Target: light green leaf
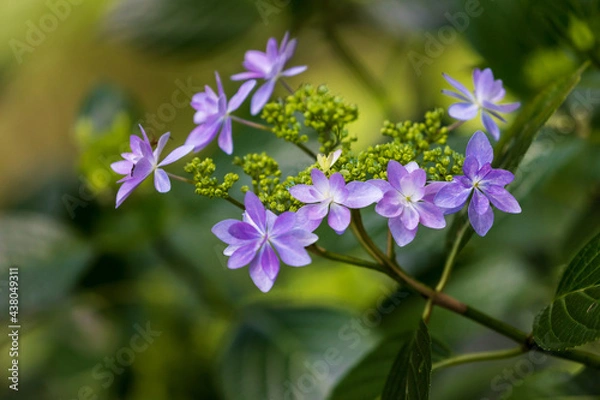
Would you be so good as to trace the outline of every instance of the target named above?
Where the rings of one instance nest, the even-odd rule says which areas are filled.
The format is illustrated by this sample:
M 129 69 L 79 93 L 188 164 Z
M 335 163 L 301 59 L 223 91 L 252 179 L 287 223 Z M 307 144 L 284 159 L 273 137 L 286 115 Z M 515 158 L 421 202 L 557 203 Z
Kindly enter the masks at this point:
M 536 318 L 533 331 L 535 340 L 542 348 L 549 350 L 563 350 L 570 347 L 581 345 L 600 338 L 600 233 L 579 252 L 565 270 L 552 303 L 543 310 Z
M 235 332 L 233 338 L 224 355 L 221 371 L 222 389 L 226 399 L 235 400 L 276 399 L 294 398 L 315 399 L 324 399 L 335 381 L 374 343 L 373 332 L 362 324 L 360 320 L 345 312 L 326 308 L 260 306 L 256 305 L 249 308 L 243 313 L 244 319 Z
M 427 327 L 423 321 L 420 320 L 419 327 L 409 338 L 403 345 L 397 355 L 386 381 L 383 391 L 382 400 L 425 400 L 429 398 L 430 383 L 431 375 L 431 342 Z

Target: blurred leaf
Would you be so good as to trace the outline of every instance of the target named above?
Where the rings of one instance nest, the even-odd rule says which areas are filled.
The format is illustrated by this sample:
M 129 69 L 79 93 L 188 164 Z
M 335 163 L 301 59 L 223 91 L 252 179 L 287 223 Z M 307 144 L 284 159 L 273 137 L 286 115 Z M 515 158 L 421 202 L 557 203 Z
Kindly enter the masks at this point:
M 245 310 L 244 317 L 224 355 L 221 373 L 222 388 L 226 399 L 244 400 L 297 398 L 312 399 L 322 399 L 330 389 L 334 381 L 372 345 L 373 341 L 369 330 L 364 327 L 358 318 L 338 310 L 325 308 L 261 306 L 255 305 Z
M 88 266 L 93 254 L 90 246 L 76 236 L 62 224 L 53 219 L 40 214 L 15 214 L 0 216 L 0 275 L 5 283 L 8 278 L 8 268 L 13 267 L 18 267 L 19 315 L 46 310 L 69 296 L 71 290 L 84 270 Z M 7 309 L 8 295 L 3 295 L 0 299 L 0 307 Z
M 248 0 L 239 1 L 227 0 L 205 0 L 201 2 L 194 0 L 122 0 L 111 14 L 107 22 L 107 30 L 109 34 L 129 40 L 142 49 L 167 55 L 184 53 L 195 58 L 201 58 L 211 51 L 218 50 L 230 42 L 241 37 L 257 22 L 260 11 L 255 2 Z
M 427 327 L 423 321 L 420 321 L 419 327 L 408 339 L 403 345 L 396 357 L 386 381 L 383 391 L 382 400 L 399 400 L 404 399 L 411 400 L 428 399 L 429 395 L 431 375 L 431 342 Z
M 398 349 L 400 348 L 414 336 L 414 332 L 409 332 L 384 339 L 380 344 L 356 364 L 340 381 L 336 386 L 329 400 L 356 400 L 373 399 L 381 394 L 387 378 L 396 357 Z M 449 347 L 440 340 L 431 337 L 432 361 L 439 361 L 449 357 L 452 353 Z
M 553 302 L 540 313 L 536 318 L 533 332 L 535 340 L 542 348 L 549 350 L 559 350 L 584 344 L 594 340 L 600 337 L 600 233 L 579 252 L 565 270 L 560 282 Z
M 520 385 L 512 387 L 502 398 L 504 400 L 533 400 L 542 399 L 551 400 L 567 399 L 588 400 L 597 399 L 600 394 L 600 386 L 597 376 L 597 372 L 590 369 L 584 369 L 576 375 L 563 371 L 549 369 L 537 372 L 524 378 Z

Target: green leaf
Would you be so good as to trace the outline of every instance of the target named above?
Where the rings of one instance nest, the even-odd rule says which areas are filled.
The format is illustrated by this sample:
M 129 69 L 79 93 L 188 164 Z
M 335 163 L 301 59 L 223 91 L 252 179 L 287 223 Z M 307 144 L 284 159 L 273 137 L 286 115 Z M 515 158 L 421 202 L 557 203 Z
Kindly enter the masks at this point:
M 570 347 L 581 345 L 600 338 L 600 233 L 578 253 L 565 270 L 558 286 L 553 302 L 543 310 L 536 318 L 533 332 L 535 340 L 542 348 L 549 350 L 563 350 Z
M 91 247 L 76 236 L 65 226 L 49 217 L 39 214 L 21 214 L 7 215 L 0 217 L 0 278 L 5 284 L 8 279 L 8 268 L 18 267 L 19 316 L 47 310 L 69 296 L 71 290 L 84 270 L 88 266 L 93 254 Z M 8 296 L 3 288 L 0 298 L 0 308 L 7 309 Z
M 583 72 L 590 63 L 586 62 L 576 70 L 551 84 L 524 107 L 508 130 L 504 132 L 495 148 L 494 166 L 514 172 L 517 168 L 534 139 L 536 135 L 548 120 L 560 106 L 575 87 L 579 81 Z
M 413 400 L 428 399 L 429 395 L 431 374 L 431 342 L 427 327 L 423 321 L 420 321 L 419 327 L 403 345 L 397 355 L 385 384 L 382 396 L 382 400 L 403 400 L 401 399 Z
M 552 369 L 546 369 L 532 374 L 524 378 L 518 386 L 512 386 L 511 389 L 507 390 L 502 397 L 503 400 L 510 400 L 563 399 L 575 399 L 580 400 L 593 399 L 597 399 L 600 394 L 600 384 L 597 378 L 597 371 L 590 369 L 583 369 L 575 375 L 570 372 Z
M 374 399 L 382 393 L 387 377 L 391 369 L 399 349 L 412 340 L 414 336 L 414 332 L 406 332 L 401 334 L 386 338 L 377 346 L 357 363 L 338 383 L 328 400 L 355 400 Z M 452 353 L 448 346 L 440 340 L 431 337 L 432 361 L 439 361 L 449 357 Z
M 225 399 L 240 400 L 299 398 L 312 399 L 326 397 L 334 382 L 372 346 L 374 341 L 371 330 L 363 325 L 360 320 L 343 311 L 319 307 L 283 307 L 254 305 L 243 312 L 244 319 L 234 333 L 233 338 L 224 355 L 221 370 L 221 381 Z
M 548 120 L 561 105 L 580 80 L 581 75 L 590 63 L 586 62 L 577 70 L 554 82 L 541 92 L 531 101 L 525 105 L 509 129 L 503 133 L 498 143 L 495 147 L 494 167 L 515 172 L 525 154 L 531 145 L 536 135 Z M 460 240 L 459 250 L 465 246 L 474 233 L 467 216 L 467 212 L 464 208 L 455 218 L 448 232 L 447 239 L 447 248 L 450 249 L 456 241 Z M 465 234 L 459 234 L 465 229 Z

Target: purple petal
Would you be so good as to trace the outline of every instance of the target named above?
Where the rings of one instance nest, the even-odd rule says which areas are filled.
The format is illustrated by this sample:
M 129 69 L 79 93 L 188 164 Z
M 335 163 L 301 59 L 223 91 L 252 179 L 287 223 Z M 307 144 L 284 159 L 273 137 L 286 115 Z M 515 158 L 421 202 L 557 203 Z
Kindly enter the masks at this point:
M 230 79 L 234 81 L 237 81 L 251 79 L 256 79 L 263 78 L 265 74 L 258 72 L 244 72 L 232 75 Z
M 228 260 L 228 265 L 227 265 L 229 269 L 237 269 L 245 266 L 249 264 L 257 256 L 257 252 L 260 246 L 260 241 L 252 241 L 238 247 L 232 254 Z
M 461 103 L 456 103 L 450 106 L 448 110 L 449 115 L 454 118 L 460 120 L 470 120 L 476 117 L 480 107 L 476 104 L 469 103 L 463 102 L 459 102 Z
M 410 162 L 404 166 L 407 172 L 410 173 L 420 169 L 419 165 L 414 161 L 412 161 Z
M 463 165 L 463 172 L 466 177 L 471 181 L 475 179 L 481 167 L 477 158 L 472 155 L 470 155 L 465 158 Z M 490 164 L 485 164 L 488 165 Z
M 494 218 L 493 212 L 491 207 L 488 207 L 486 211 L 482 214 L 479 214 L 475 209 L 474 202 L 471 202 L 468 208 L 468 214 L 470 222 L 476 233 L 480 236 L 485 236 L 493 224 Z
M 484 101 L 483 103 L 483 107 L 487 109 L 489 109 L 496 112 L 505 113 L 509 113 L 514 111 L 520 107 L 520 103 L 519 102 L 503 104 L 496 104 L 489 101 Z
M 205 148 L 216 136 L 220 127 L 222 126 L 222 120 L 217 118 L 212 124 L 208 125 L 204 124 L 194 128 L 186 140 L 185 145 L 190 145 L 194 146 L 194 152 L 197 152 Z
M 155 170 L 154 177 L 154 183 L 156 190 L 160 193 L 165 193 L 171 190 L 171 184 L 169 178 L 167 174 L 163 169 L 158 168 Z
M 438 192 L 445 186 L 451 183 L 449 182 L 438 181 L 434 181 L 425 186 L 424 191 L 424 195 L 422 199 L 422 200 L 431 203 L 435 202 L 434 201 L 434 199 Z
M 126 160 L 123 160 L 112 163 L 110 166 L 112 170 L 119 174 L 124 175 L 129 175 L 131 172 L 134 165 L 135 164 L 130 161 Z
M 491 163 L 493 159 L 493 149 L 490 143 L 485 134 L 481 131 L 476 131 L 469 141 L 466 148 L 466 157 L 472 156 L 476 158 L 479 163 L 480 167 L 481 167 L 488 163 Z
M 131 135 L 130 138 L 130 147 L 133 153 L 137 154 L 141 154 L 141 150 L 142 144 L 144 141 L 139 137 L 135 135 Z
M 263 52 L 255 50 L 248 50 L 245 54 L 243 65 L 248 71 L 260 73 L 263 79 L 269 71 L 271 67 L 271 62 L 267 56 L 267 54 Z
M 487 132 L 490 133 L 495 140 L 498 141 L 500 136 L 500 131 L 498 126 L 488 113 L 484 112 L 483 112 L 481 116 L 482 122 Z
M 239 107 L 247 97 L 256 84 L 256 80 L 251 80 L 241 85 L 241 86 L 234 96 L 232 96 L 230 100 L 227 108 L 227 112 L 232 112 L 238 109 Z
M 482 190 L 487 197 L 492 203 L 495 207 L 504 212 L 516 214 L 521 212 L 521 208 L 519 204 L 512 194 L 511 194 L 505 189 L 499 186 L 492 185 L 490 186 L 482 187 Z
M 415 208 L 410 205 L 405 207 L 400 217 L 403 224 L 409 230 L 413 230 L 418 227 L 419 219 L 419 214 Z
M 430 228 L 436 229 L 440 229 L 445 228 L 446 224 L 443 211 L 438 207 L 433 204 L 425 202 L 420 202 L 413 205 L 419 214 L 419 222 L 423 225 Z
M 463 206 L 467 199 L 472 189 L 470 188 L 466 188 L 461 184 L 457 182 L 450 182 L 439 190 L 438 194 L 434 197 L 434 204 L 439 207 L 443 208 L 452 209 Z
M 408 174 L 408 170 L 398 162 L 393 160 L 389 162 L 387 168 L 387 175 L 388 181 L 393 188 L 397 190 L 401 190 L 401 180 L 404 176 Z
M 296 217 L 295 213 L 291 212 L 285 212 L 276 217 L 271 229 L 269 231 L 269 237 L 273 237 L 281 235 L 287 234 L 296 227 Z
M 482 186 L 491 185 L 504 186 L 510 184 L 514 179 L 514 175 L 512 172 L 502 169 L 493 169 L 486 174 L 484 179 L 480 182 Z
M 362 208 L 379 201 L 383 196 L 382 190 L 366 182 L 353 181 L 347 184 L 346 188 L 348 191 L 348 197 L 342 204 L 347 207 L 352 208 Z
M 175 149 L 170 153 L 166 156 L 164 160 L 157 165 L 159 166 L 165 166 L 177 161 L 182 158 L 189 154 L 194 148 L 192 145 L 182 145 Z
M 408 244 L 414 240 L 418 227 L 411 230 L 406 228 L 399 217 L 393 218 L 388 221 L 388 225 L 393 237 L 398 245 L 402 247 Z
M 282 261 L 286 264 L 295 267 L 304 266 L 311 263 L 311 259 L 304 246 L 297 242 L 295 237 L 290 234 L 284 237 L 278 238 L 272 238 L 271 242 L 277 251 Z M 316 237 L 316 235 L 306 232 L 307 236 L 310 235 L 312 240 L 312 236 Z M 314 243 L 315 239 L 312 243 Z
M 289 191 L 292 196 L 298 200 L 304 203 L 314 203 L 323 201 L 324 199 L 323 195 L 315 189 L 312 185 L 299 184 L 289 188 Z
M 245 214 L 248 219 L 248 222 L 253 224 L 260 232 L 265 232 L 266 218 L 266 214 L 265 207 L 257 196 L 252 192 L 248 191 L 245 196 L 244 202 L 246 210 Z
M 323 172 L 316 168 L 311 169 L 311 175 L 312 183 L 316 190 L 322 194 L 327 194 L 330 190 L 330 183 L 329 181 Z
M 147 135 L 144 129 L 140 123 L 139 126 L 140 130 L 142 133 L 143 137 L 143 141 L 148 144 L 150 143 Z
M 225 96 L 220 76 L 216 70 L 215 72 L 215 78 L 217 83 L 218 95 L 220 97 Z
M 289 77 L 297 75 L 307 70 L 307 66 L 295 66 L 297 67 L 292 67 L 288 69 L 283 71 L 281 74 L 283 76 Z
M 256 91 L 251 100 L 251 114 L 254 115 L 258 114 L 266 104 L 270 98 L 273 92 L 276 80 L 274 79 L 270 79 L 265 83 Z
M 295 228 L 288 234 L 293 238 L 293 242 L 303 247 L 309 246 L 314 243 L 318 240 L 318 236 L 312 232 L 299 228 Z
M 239 239 L 235 238 L 229 231 L 230 227 L 235 224 L 240 223 L 240 221 L 232 219 L 228 219 L 215 224 L 211 230 L 214 235 L 222 241 L 228 244 L 236 244 L 240 243 Z
M 311 220 L 322 220 L 327 214 L 329 210 L 330 202 L 328 201 L 324 201 L 319 203 L 313 204 L 309 204 L 303 207 L 302 208 L 306 214 L 307 218 Z
M 424 193 L 424 187 L 426 180 L 426 172 L 420 169 L 410 173 L 402 178 L 400 184 L 401 188 L 401 192 L 405 197 L 410 197 L 411 201 L 415 202 L 419 200 L 423 197 Z
M 473 71 L 474 88 L 475 97 L 481 101 L 490 97 L 494 88 L 494 78 L 491 69 L 487 68 L 481 72 L 478 68 Z
M 381 179 L 372 179 L 366 182 L 376 187 L 383 193 L 384 193 L 390 190 L 394 190 L 394 189 L 390 184 L 389 182 Z
M 218 142 L 219 147 L 227 154 L 231 155 L 233 151 L 232 128 L 232 123 L 231 118 L 226 118 L 224 122 L 223 127 L 219 135 Z
M 246 222 L 239 221 L 236 223 L 230 225 L 228 232 L 230 236 L 239 241 L 250 241 L 248 240 L 256 241 L 260 241 L 261 237 L 262 237 L 261 232 L 258 231 L 255 226 L 251 224 Z
M 341 205 L 335 203 L 331 203 L 328 218 L 328 224 L 336 233 L 341 234 L 346 230 L 350 223 L 351 219 L 351 215 L 349 209 Z
M 278 49 L 277 42 L 275 38 L 269 38 L 267 44 L 266 48 L 266 52 L 267 58 L 270 60 L 275 60 L 278 54 Z
M 170 133 L 168 132 L 167 132 L 160 137 L 156 148 L 153 153 L 156 160 L 158 160 L 164 148 L 170 137 Z
M 279 261 L 272 248 L 268 245 L 264 245 L 259 251 L 256 257 L 252 261 L 250 265 L 249 271 L 251 278 L 256 286 L 263 292 L 268 292 L 272 287 L 279 271 Z
M 133 191 L 138 186 L 142 183 L 143 179 L 135 179 L 131 178 L 123 182 L 117 193 L 116 198 L 116 208 L 118 208 L 123 202 Z
M 344 202 L 348 198 L 349 194 L 345 181 L 341 173 L 337 172 L 330 176 L 329 181 L 329 188 L 330 194 L 333 198 L 335 202 L 340 204 Z
M 378 214 L 387 218 L 392 218 L 397 217 L 403 212 L 404 206 L 401 201 L 401 196 L 398 192 L 394 190 L 390 190 L 384 194 L 383 198 L 379 201 L 375 207 L 375 210 Z
M 449 83 L 463 95 L 469 99 L 471 101 L 475 100 L 471 92 L 463 85 L 459 82 L 447 75 L 447 74 L 443 73 L 443 76 L 448 83 Z
M 461 100 L 461 102 L 465 102 L 470 103 L 472 100 L 462 95 L 452 91 L 450 90 L 444 89 L 443 88 L 442 93 L 451 97 Z
M 469 206 L 470 210 L 473 209 L 473 211 L 480 215 L 484 214 L 488 209 L 490 207 L 488 198 L 479 190 L 474 190 L 470 205 Z
M 310 219 L 306 207 L 301 207 L 296 213 L 296 228 L 309 232 L 313 232 L 321 223 L 323 219 Z

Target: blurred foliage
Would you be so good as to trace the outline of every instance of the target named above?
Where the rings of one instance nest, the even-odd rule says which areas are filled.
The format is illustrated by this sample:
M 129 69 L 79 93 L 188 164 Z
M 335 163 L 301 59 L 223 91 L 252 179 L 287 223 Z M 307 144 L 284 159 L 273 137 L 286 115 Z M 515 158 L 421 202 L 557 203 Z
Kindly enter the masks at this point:
M 239 211 L 224 201 L 199 198 L 191 186 L 176 184 L 168 195 L 158 195 L 147 181 L 122 207 L 114 211 L 115 175 L 107 168 L 124 148 L 141 115 L 172 99 L 173 80 L 210 82 L 215 67 L 238 72 L 245 48 L 263 48 L 266 38 L 289 30 L 299 37 L 298 55 L 310 69 L 297 83 L 324 84 L 361 110 L 360 120 L 346 128 L 363 146 L 377 145 L 382 120 L 413 120 L 433 107 L 450 104 L 438 94 L 444 84 L 439 72 L 458 73 L 465 79 L 473 66 L 490 66 L 523 105 L 522 113 L 509 128 L 506 145 L 521 147 L 517 178 L 510 188 L 524 208 L 520 216 L 497 216 L 496 225 L 485 239 L 475 237 L 461 252 L 447 292 L 525 330 L 530 329 L 535 314 L 549 303 L 565 265 L 600 228 L 600 145 L 599 2 L 590 0 L 481 0 L 482 14 L 469 18 L 466 29 L 459 29 L 458 15 L 467 11 L 465 1 L 408 1 L 178 0 L 119 0 L 71 7 L 70 15 L 20 62 L 8 45 L 0 57 L 0 107 L 6 116 L 0 124 L 6 147 L 0 168 L 14 179 L 3 189 L 5 209 L 0 217 L 0 307 L 6 309 L 6 270 L 18 264 L 22 289 L 21 391 L 17 394 L 0 387 L 1 399 L 79 399 L 94 394 L 99 399 L 285 399 L 287 390 L 299 399 L 374 398 L 383 388 L 386 376 L 405 338 L 416 328 L 425 302 L 369 271 L 316 259 L 311 266 L 299 269 L 283 268 L 274 291 L 265 296 L 256 292 L 245 271 L 227 271 L 221 245 L 210 232 L 211 225 L 224 218 L 239 216 Z M 599 398 L 597 371 L 580 369 L 575 364 L 549 358 L 535 365 L 516 386 L 502 376 L 505 371 L 516 371 L 526 357 L 445 369 L 433 374 L 431 399 L 509 398 Z M 434 362 L 454 354 L 508 345 L 505 339 L 436 308 L 430 324 Z M 435 284 L 441 270 L 445 232 L 422 231 L 414 243 L 398 252 L 399 261 L 424 282 Z M 55 8 L 34 0 L 3 4 L 1 38 L 26 40 L 28 21 L 35 25 Z M 247 153 L 270 152 L 285 172 L 298 173 L 300 152 L 283 150 L 278 139 L 237 126 L 234 140 Z M 125 359 L 133 337 L 149 324 L 158 334 L 130 365 L 108 366 L 106 359 Z M 340 236 L 319 229 L 323 245 L 351 255 L 364 256 L 351 234 Z M 193 128 L 190 110 L 178 109 L 173 121 L 161 120 L 164 130 L 187 132 Z M 364 223 L 380 246 L 385 244 L 385 223 L 367 210 Z M 478 124 L 465 124 L 447 139 L 452 148 L 462 148 Z M 588 59 L 592 62 L 572 93 L 565 98 L 580 75 L 561 80 Z M 417 72 L 406 56 L 413 50 L 431 59 Z M 232 161 L 211 147 L 206 150 L 218 169 Z M 440 39 L 441 28 L 456 30 L 456 39 L 445 42 Z M 1 365 L 8 363 L 7 337 L 2 342 Z M 546 86 L 556 98 L 533 99 Z M 439 42 L 438 54 L 426 53 Z

